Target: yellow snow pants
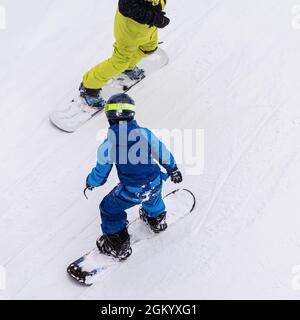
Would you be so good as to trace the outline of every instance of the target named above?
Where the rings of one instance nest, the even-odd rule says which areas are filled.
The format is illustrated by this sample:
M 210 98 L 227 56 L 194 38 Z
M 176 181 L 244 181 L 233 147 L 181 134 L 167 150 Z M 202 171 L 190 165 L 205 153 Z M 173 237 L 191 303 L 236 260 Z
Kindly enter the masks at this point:
M 157 49 L 158 43 L 158 32 L 156 27 L 149 27 L 149 25 L 141 24 L 129 18 L 125 17 L 117 10 L 114 26 L 114 35 L 115 37 L 114 50 L 111 58 L 97 65 L 87 72 L 83 77 L 83 84 L 85 88 L 94 89 L 100 89 L 112 78 L 120 74 L 126 70 L 133 70 L 135 66 L 139 63 L 141 59 L 152 53 Z

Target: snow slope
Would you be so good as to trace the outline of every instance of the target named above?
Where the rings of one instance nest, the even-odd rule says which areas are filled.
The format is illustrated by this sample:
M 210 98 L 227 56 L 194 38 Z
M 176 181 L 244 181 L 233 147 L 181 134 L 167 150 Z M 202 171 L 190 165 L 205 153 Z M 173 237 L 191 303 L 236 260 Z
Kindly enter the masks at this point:
M 292 28 L 292 8 L 297 2 L 288 0 L 190 0 L 187 5 L 185 0 L 169 1 L 167 11 L 173 23 L 160 33 L 171 59 L 170 64 L 162 71 L 148 78 L 131 93 L 139 104 L 138 121 L 149 128 L 199 128 L 205 130 L 205 170 L 202 176 L 185 176 L 185 184 L 197 194 L 198 202 L 195 214 L 148 242 L 125 263 L 120 265 L 100 283 L 90 288 L 78 287 L 66 277 L 65 270 L 67 264 L 92 247 L 99 232 L 98 202 L 117 182 L 115 171 L 105 186 L 92 193 L 88 202 L 82 196 L 85 177 L 95 162 L 98 130 L 106 127 L 106 120 L 100 115 L 74 134 L 65 134 L 52 127 L 48 120 L 49 112 L 60 107 L 78 86 L 83 72 L 110 54 L 113 40 L 112 29 L 116 0 L 26 0 L 1 0 L 7 11 L 7 30 L 0 30 L 0 146 L 0 263 L 7 269 L 7 289 L 0 292 L 0 299 L 115 299 L 194 298 L 198 299 L 249 298 L 300 298 L 300 292 L 292 288 L 293 267 L 300 264 L 300 224 L 298 191 L 300 186 L 300 108 L 299 73 L 300 31 Z M 170 190 L 175 187 L 169 184 L 165 187 Z

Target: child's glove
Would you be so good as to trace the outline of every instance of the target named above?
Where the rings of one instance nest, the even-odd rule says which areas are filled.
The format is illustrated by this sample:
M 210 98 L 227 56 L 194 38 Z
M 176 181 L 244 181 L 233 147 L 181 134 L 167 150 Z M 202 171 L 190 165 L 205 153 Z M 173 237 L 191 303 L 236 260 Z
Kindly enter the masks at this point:
M 157 27 L 158 28 L 163 28 L 167 26 L 170 22 L 170 19 L 164 15 L 166 15 L 166 13 L 164 12 L 160 12 L 156 14 L 154 18 L 153 25 Z
M 178 168 L 175 169 L 175 170 L 168 172 L 169 176 L 171 177 L 171 181 L 176 184 L 179 183 L 181 183 L 183 180 L 182 175 Z
M 86 181 L 86 186 L 83 192 L 84 195 L 87 200 L 88 200 L 88 198 L 86 192 L 87 190 L 91 191 L 95 188 L 89 185 L 87 179 Z
M 95 188 L 91 186 L 87 183 L 86 184 L 86 189 L 90 190 L 91 191 Z

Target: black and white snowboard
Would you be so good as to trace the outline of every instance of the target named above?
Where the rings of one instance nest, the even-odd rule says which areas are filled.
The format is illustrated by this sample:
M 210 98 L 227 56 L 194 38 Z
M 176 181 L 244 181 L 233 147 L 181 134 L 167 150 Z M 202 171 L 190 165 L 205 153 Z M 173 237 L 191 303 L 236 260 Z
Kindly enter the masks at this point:
M 79 283 L 84 285 L 89 286 L 98 281 L 103 277 L 103 275 L 113 268 L 116 264 L 121 263 L 118 259 L 100 253 L 98 249 L 94 248 L 93 250 L 87 253 L 69 265 L 67 269 L 68 274 Z M 168 229 L 176 223 L 188 215 L 194 210 L 196 203 L 196 199 L 193 193 L 186 189 L 177 189 L 165 196 L 165 202 L 167 210 L 167 217 Z M 158 236 L 138 217 L 129 223 L 128 229 L 131 239 L 131 246 L 133 250 L 133 255 L 138 244 L 142 245 L 144 241 L 153 237 Z M 161 232 L 163 237 L 168 231 L 168 230 Z
M 50 114 L 50 121 L 58 128 L 66 132 L 74 132 L 85 123 L 103 110 L 103 108 L 94 108 L 87 105 L 80 96 L 78 92 L 74 92 L 71 97 L 66 102 L 62 102 L 63 104 L 67 104 L 67 108 L 55 111 Z M 102 97 L 106 100 L 114 94 L 128 91 L 144 79 L 135 81 L 131 80 L 125 75 L 121 74 L 110 81 L 102 90 Z M 156 52 L 141 61 L 139 67 L 145 71 L 145 77 L 146 77 L 167 65 L 169 61 L 167 53 L 163 49 L 159 48 Z

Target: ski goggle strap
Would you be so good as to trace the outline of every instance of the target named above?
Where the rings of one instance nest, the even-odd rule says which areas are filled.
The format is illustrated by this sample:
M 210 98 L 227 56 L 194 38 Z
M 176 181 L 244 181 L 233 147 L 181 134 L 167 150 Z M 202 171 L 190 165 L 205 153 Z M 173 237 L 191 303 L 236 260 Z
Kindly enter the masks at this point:
M 118 103 L 114 104 L 107 104 L 105 107 L 105 112 L 110 111 L 114 111 L 121 110 L 119 111 L 125 110 L 132 111 L 136 111 L 136 106 L 131 104 L 121 103 Z

